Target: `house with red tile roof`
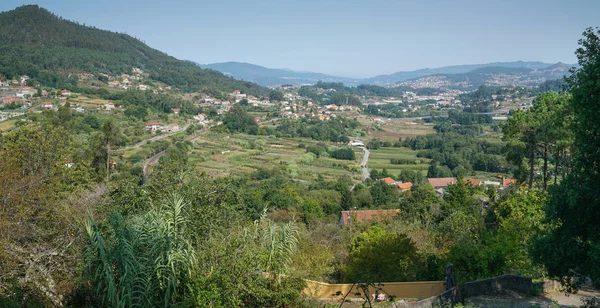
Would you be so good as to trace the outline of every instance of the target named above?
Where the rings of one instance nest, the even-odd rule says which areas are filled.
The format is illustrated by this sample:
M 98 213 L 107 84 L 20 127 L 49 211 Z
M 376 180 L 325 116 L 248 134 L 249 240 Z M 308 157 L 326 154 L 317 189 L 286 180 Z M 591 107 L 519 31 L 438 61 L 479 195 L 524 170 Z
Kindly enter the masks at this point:
M 482 181 L 478 179 L 466 178 L 464 178 L 463 181 L 466 184 L 471 184 L 473 186 L 480 186 Z
M 339 225 L 342 226 L 350 224 L 356 222 L 376 222 L 388 220 L 398 215 L 400 211 L 399 209 L 390 209 L 388 210 L 363 210 L 345 211 L 341 211 L 341 213 L 339 221 Z
M 394 179 L 390 177 L 385 177 L 387 178 L 383 178 L 379 180 L 388 185 L 394 185 L 396 184 L 396 180 L 394 180 Z
M 175 115 L 178 115 L 180 112 L 180 108 L 173 108 L 171 109 Z
M 402 182 L 400 183 L 396 183 L 397 187 L 402 191 L 410 191 L 413 185 L 411 182 Z
M 23 100 L 22 99 L 22 98 L 14 96 L 6 96 L 2 98 L 2 102 L 7 104 L 15 102 Z
M 456 178 L 450 177 L 446 178 L 428 178 L 428 182 L 435 188 L 444 188 L 450 185 L 455 184 L 456 184 Z
M 503 178 L 503 181 L 502 186 L 505 187 L 510 186 L 508 185 L 514 184 L 516 183 L 516 179 L 511 179 Z

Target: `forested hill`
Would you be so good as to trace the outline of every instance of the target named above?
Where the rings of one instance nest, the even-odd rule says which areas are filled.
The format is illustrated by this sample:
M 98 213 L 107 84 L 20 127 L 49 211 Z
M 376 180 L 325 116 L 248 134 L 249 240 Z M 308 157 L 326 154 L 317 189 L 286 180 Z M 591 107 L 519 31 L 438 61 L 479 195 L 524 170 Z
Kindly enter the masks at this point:
M 141 68 L 150 74 L 150 78 L 189 91 L 201 90 L 230 92 L 236 88 L 245 93 L 258 94 L 265 94 L 268 90 L 254 83 L 235 80 L 216 71 L 202 69 L 190 62 L 177 59 L 150 47 L 139 40 L 126 34 L 111 32 L 83 25 L 63 19 L 36 5 L 20 6 L 14 10 L 0 13 L 0 72 L 9 78 L 15 75 L 29 75 L 48 85 L 56 85 L 61 76 L 57 72 L 73 71 L 112 74 L 129 73 L 133 67 Z

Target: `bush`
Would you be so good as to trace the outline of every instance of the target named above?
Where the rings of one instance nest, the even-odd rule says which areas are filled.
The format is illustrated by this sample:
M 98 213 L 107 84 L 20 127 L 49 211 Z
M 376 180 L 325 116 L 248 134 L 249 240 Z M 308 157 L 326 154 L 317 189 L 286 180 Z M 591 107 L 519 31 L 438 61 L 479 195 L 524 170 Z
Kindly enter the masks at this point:
M 333 158 L 343 160 L 352 160 L 356 159 L 354 151 L 350 148 L 342 148 L 344 149 L 339 149 L 331 152 L 330 155 Z

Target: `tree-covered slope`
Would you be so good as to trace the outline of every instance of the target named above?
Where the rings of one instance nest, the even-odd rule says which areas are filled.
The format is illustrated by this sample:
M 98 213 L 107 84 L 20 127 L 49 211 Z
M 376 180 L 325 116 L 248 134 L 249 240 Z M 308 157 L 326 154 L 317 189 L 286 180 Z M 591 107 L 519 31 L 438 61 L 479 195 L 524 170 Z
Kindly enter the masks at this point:
M 150 74 L 150 78 L 187 90 L 224 91 L 228 92 L 237 89 L 247 93 L 260 94 L 266 93 L 266 89 L 250 82 L 239 81 L 212 70 L 204 70 L 189 62 L 180 60 L 152 48 L 137 39 L 125 34 L 106 31 L 65 20 L 38 6 L 29 5 L 19 7 L 14 10 L 0 13 L 0 72 L 10 78 L 18 74 L 25 74 L 35 77 L 43 83 L 52 84 L 61 76 L 56 72 L 74 71 L 115 74 L 130 72 L 132 67 L 141 68 Z

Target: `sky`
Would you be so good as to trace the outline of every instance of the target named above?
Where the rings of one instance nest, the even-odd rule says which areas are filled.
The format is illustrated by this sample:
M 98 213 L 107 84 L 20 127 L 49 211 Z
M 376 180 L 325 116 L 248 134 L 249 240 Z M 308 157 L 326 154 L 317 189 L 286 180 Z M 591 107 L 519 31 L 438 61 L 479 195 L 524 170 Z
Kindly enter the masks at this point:
M 272 68 L 285 68 L 300 71 L 310 71 L 349 77 L 368 77 L 402 71 L 462 64 L 472 64 L 523 60 L 530 61 L 576 63 L 574 52 L 585 28 L 600 25 L 600 0 L 497 0 L 459 0 L 453 1 L 437 0 L 366 0 L 362 1 L 348 0 L 211 0 L 36 0 L 23 1 L 1 0 L 0 11 L 8 11 L 25 4 L 37 4 L 64 18 L 103 29 L 126 33 L 136 37 L 152 47 L 180 59 L 190 60 L 203 64 L 232 61 L 246 62 Z

